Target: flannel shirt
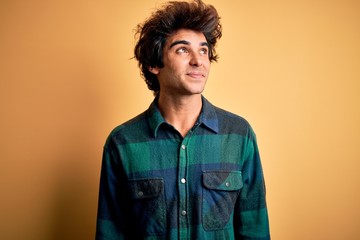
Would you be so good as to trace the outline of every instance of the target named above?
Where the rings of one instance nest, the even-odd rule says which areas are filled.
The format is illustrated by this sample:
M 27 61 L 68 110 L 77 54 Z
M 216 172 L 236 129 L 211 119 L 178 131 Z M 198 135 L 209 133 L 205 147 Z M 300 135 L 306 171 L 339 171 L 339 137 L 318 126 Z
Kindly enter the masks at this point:
M 202 96 L 202 110 L 196 123 L 186 136 L 182 137 L 176 129 L 165 121 L 158 108 L 156 97 L 146 112 L 117 127 L 110 133 L 104 147 L 100 181 L 99 199 L 96 236 L 96 240 L 135 239 L 220 239 L 270 239 L 268 216 L 266 204 L 264 179 L 255 135 L 249 123 L 243 118 L 214 106 Z

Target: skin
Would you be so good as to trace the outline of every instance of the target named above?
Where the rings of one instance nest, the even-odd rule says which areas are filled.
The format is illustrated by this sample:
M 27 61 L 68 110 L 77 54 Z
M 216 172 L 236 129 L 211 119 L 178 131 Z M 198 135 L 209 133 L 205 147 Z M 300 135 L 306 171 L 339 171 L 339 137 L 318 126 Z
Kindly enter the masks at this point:
M 166 121 L 173 125 L 179 132 L 184 137 L 195 123 L 200 113 L 202 105 L 201 94 L 204 90 L 209 73 L 210 68 L 209 51 L 205 36 L 201 32 L 185 29 L 180 29 L 169 36 L 163 50 L 163 57 L 164 67 L 149 68 L 150 71 L 157 76 L 160 85 L 159 102 L 158 102 L 160 111 L 163 115 Z

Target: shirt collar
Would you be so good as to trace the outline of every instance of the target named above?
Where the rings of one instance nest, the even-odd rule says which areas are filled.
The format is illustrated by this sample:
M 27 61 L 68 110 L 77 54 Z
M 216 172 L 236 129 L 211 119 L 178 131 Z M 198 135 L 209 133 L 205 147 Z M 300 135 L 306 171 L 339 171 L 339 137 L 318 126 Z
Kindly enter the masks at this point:
M 203 95 L 202 98 L 202 108 L 198 121 L 199 124 L 203 124 L 208 128 L 213 131 L 213 132 L 218 133 L 219 129 L 219 125 L 218 118 L 216 113 L 215 108 Z
M 215 108 L 206 98 L 202 96 L 202 109 L 200 115 L 196 124 L 200 125 L 202 124 L 217 134 L 219 130 L 218 121 L 218 119 L 216 113 Z M 149 107 L 147 111 L 147 115 L 151 131 L 154 137 L 156 138 L 159 127 L 166 122 L 159 110 L 157 102 L 157 98 L 156 97 Z

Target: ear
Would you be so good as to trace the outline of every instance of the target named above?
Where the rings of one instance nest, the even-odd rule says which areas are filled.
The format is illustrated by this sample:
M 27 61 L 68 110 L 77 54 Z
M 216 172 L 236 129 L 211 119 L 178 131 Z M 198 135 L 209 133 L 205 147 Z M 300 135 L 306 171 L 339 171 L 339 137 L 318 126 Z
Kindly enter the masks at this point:
M 148 70 L 155 75 L 158 75 L 160 70 L 159 67 L 149 67 Z

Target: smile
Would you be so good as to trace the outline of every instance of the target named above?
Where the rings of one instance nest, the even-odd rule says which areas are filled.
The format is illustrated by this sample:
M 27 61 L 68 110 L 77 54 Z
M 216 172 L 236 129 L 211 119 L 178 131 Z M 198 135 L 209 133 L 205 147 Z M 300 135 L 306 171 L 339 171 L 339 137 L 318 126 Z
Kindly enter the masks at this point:
M 185 74 L 193 78 L 200 78 L 205 77 L 205 75 L 199 72 L 192 72 Z

